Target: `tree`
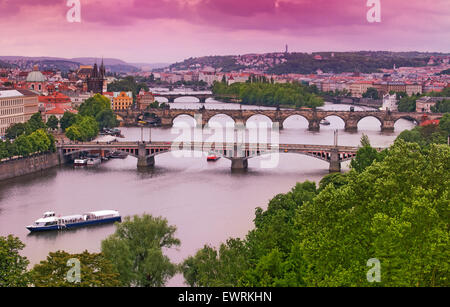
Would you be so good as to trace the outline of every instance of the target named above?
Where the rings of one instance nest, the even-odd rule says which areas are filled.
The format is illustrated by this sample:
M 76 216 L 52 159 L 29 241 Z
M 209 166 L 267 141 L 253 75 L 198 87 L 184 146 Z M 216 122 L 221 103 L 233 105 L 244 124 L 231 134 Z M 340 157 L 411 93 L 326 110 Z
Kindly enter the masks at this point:
M 43 122 L 41 114 L 39 112 L 34 114 L 33 114 L 28 122 L 29 128 L 30 126 L 30 131 L 33 132 L 39 129 L 44 129 L 46 128 L 46 124 Z
M 32 143 L 30 138 L 29 137 L 25 135 L 20 135 L 14 142 L 14 143 L 17 149 L 17 154 L 21 156 L 27 156 L 34 152 L 35 150 Z
M 25 246 L 20 240 L 19 238 L 9 235 L 8 237 L 4 237 L 0 236 L 0 287 L 23 287 L 28 285 L 28 278 L 27 267 L 29 263 L 26 257 L 21 256 L 19 253 Z
M 51 130 L 55 130 L 58 129 L 59 121 L 57 117 L 53 115 L 51 115 L 48 120 L 47 123 L 48 128 L 53 129 Z
M 33 151 L 34 152 L 48 152 L 51 147 L 51 142 L 47 134 L 44 130 L 40 129 L 34 132 L 28 137 L 32 145 Z
M 370 144 L 370 141 L 367 135 L 363 134 L 361 138 L 361 144 L 363 147 L 358 150 L 355 158 L 351 162 L 350 166 L 354 169 L 359 173 L 363 171 L 375 161 L 379 161 L 383 159 L 383 154 L 379 153 L 376 149 L 372 148 Z
M 170 262 L 169 258 L 163 254 L 163 249 L 169 248 L 180 245 L 180 241 L 174 237 L 176 230 L 176 226 L 169 226 L 167 220 L 160 217 L 155 218 L 150 215 L 143 215 L 142 217 L 134 216 L 133 219 L 127 216 L 121 224 L 117 224 L 115 233 L 102 242 L 102 251 L 106 258 L 112 262 L 120 274 L 120 279 L 123 285 L 130 286 L 155 287 L 161 287 L 177 272 L 177 266 Z
M 34 266 L 30 273 L 32 284 L 37 287 L 116 287 L 120 286 L 119 275 L 114 266 L 100 253 L 96 253 L 92 254 L 86 251 L 80 254 L 70 254 L 64 251 L 50 252 L 46 260 Z M 67 266 L 70 259 L 75 259 L 79 261 L 80 265 L 80 282 L 71 282 L 66 279 L 71 266 Z

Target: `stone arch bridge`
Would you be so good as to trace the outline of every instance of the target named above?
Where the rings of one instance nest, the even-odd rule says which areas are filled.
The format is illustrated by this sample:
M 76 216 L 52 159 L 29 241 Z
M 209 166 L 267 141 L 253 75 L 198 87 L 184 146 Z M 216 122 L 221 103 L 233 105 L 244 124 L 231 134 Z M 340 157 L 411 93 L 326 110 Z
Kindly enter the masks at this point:
M 231 160 L 231 169 L 247 169 L 248 165 L 248 160 L 252 158 L 275 153 L 294 153 L 308 156 L 328 162 L 330 172 L 340 172 L 341 168 L 341 163 L 353 159 L 358 151 L 358 147 L 343 146 L 321 145 L 281 144 L 277 145 L 269 144 L 235 143 L 188 142 L 175 143 L 173 142 L 89 142 L 87 143 L 71 143 L 58 145 L 58 151 L 62 161 L 66 161 L 84 151 L 114 152 L 118 151 L 137 158 L 137 167 L 144 167 L 153 166 L 157 155 L 175 151 L 197 151 L 209 153 L 213 153 L 219 156 Z M 377 148 L 378 152 L 385 148 Z
M 145 112 L 152 114 L 161 119 L 162 126 L 169 127 L 173 126 L 174 119 L 182 115 L 187 115 L 193 117 L 196 121 L 198 127 L 204 127 L 215 115 L 226 115 L 232 118 L 236 124 L 245 124 L 252 116 L 261 115 L 268 117 L 274 123 L 278 123 L 282 130 L 284 121 L 292 116 L 300 116 L 306 119 L 309 124 L 309 131 L 320 131 L 320 122 L 328 117 L 333 116 L 341 118 L 344 122 L 346 131 L 357 131 L 358 124 L 363 118 L 372 117 L 378 119 L 382 131 L 393 131 L 396 122 L 401 119 L 406 119 L 420 124 L 425 120 L 432 120 L 442 118 L 443 114 L 393 112 L 379 111 L 357 111 L 353 112 L 347 111 L 332 111 L 305 109 L 267 110 L 224 110 L 202 109 L 198 110 L 190 109 L 150 109 Z M 135 125 L 143 113 L 129 110 L 125 112 L 118 112 L 117 115 L 121 116 L 124 120 L 124 125 Z
M 170 103 L 174 103 L 176 98 L 187 97 L 193 97 L 199 99 L 200 103 L 205 103 L 208 98 L 212 98 L 215 96 L 211 93 L 162 93 L 153 93 L 154 97 L 162 97 L 168 99 L 169 104 Z

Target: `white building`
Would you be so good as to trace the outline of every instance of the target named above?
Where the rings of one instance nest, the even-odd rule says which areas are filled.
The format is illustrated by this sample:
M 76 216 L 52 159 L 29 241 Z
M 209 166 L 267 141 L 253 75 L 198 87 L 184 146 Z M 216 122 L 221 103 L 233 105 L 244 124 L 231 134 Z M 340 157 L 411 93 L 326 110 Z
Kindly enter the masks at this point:
M 392 95 L 387 94 L 383 96 L 383 101 L 382 110 L 385 111 L 396 111 L 398 110 L 397 103 L 397 98 L 396 94 Z

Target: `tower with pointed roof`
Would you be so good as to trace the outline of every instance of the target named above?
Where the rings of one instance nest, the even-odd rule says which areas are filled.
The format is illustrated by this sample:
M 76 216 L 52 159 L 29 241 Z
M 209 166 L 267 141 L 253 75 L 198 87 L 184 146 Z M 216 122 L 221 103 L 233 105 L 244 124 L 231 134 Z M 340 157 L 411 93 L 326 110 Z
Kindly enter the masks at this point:
M 95 62 L 92 72 L 91 76 L 87 79 L 87 82 L 88 92 L 92 92 L 95 94 L 100 93 L 98 94 L 103 94 L 103 87 L 106 73 L 104 64 L 102 59 L 102 62 L 100 68 L 98 66 Z

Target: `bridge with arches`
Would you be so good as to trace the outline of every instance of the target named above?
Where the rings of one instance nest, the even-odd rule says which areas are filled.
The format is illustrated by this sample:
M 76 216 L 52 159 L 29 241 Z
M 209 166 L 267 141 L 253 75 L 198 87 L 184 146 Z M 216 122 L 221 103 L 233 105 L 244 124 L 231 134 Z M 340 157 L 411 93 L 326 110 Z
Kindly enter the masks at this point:
M 344 146 L 322 145 L 282 144 L 262 144 L 242 143 L 236 142 L 232 143 L 194 142 L 88 142 L 84 143 L 74 143 L 58 144 L 58 151 L 62 162 L 74 158 L 82 152 L 90 151 L 103 152 L 122 152 L 130 156 L 137 158 L 137 167 L 147 167 L 155 165 L 155 156 L 174 151 L 186 151 L 191 152 L 198 151 L 207 153 L 211 153 L 230 160 L 232 169 L 248 169 L 248 159 L 276 153 L 294 153 L 308 156 L 328 162 L 330 172 L 340 172 L 341 168 L 341 163 L 353 159 L 358 151 L 359 147 Z M 380 151 L 385 148 L 375 148 Z
M 195 119 L 197 127 L 205 127 L 213 117 L 219 115 L 225 115 L 231 118 L 237 124 L 245 125 L 250 118 L 257 115 L 262 115 L 270 119 L 274 123 L 278 123 L 282 130 L 284 123 L 289 117 L 298 116 L 305 118 L 308 122 L 308 129 L 311 131 L 320 131 L 320 122 L 330 116 L 335 116 L 343 120 L 346 131 L 357 131 L 359 122 L 363 119 L 369 117 L 376 118 L 380 123 L 381 131 L 394 131 L 395 123 L 402 118 L 419 124 L 426 120 L 433 120 L 442 118 L 443 114 L 418 113 L 412 112 L 408 113 L 402 112 L 370 111 L 357 111 L 353 112 L 347 111 L 331 111 L 307 109 L 257 110 L 219 110 L 202 108 L 198 110 L 192 109 L 150 109 L 145 111 L 161 119 L 162 126 L 167 127 L 171 127 L 177 117 L 184 115 L 190 116 Z M 139 112 L 128 110 L 130 111 L 116 113 L 124 119 L 124 125 L 134 125 L 142 114 Z
M 199 92 L 185 93 L 179 92 L 181 93 L 175 92 L 170 92 L 168 93 L 153 93 L 154 97 L 162 97 L 168 99 L 169 104 L 170 103 L 174 103 L 176 98 L 187 97 L 193 97 L 199 99 L 200 104 L 201 103 L 205 103 L 208 98 L 212 98 L 215 96 L 211 93 L 207 92 Z

